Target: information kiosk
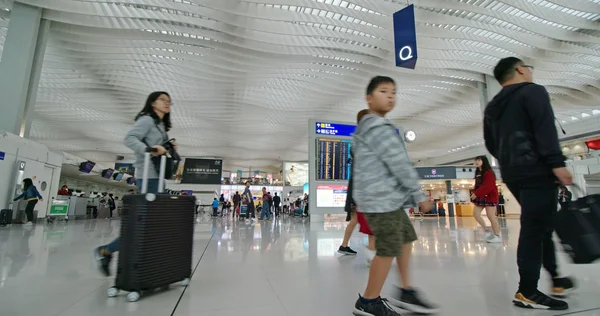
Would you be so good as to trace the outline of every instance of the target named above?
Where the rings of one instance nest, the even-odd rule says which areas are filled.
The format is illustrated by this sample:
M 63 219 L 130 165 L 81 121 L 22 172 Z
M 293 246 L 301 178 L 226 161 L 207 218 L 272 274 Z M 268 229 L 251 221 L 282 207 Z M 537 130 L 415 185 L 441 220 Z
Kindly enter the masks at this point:
M 357 126 L 348 123 L 327 121 L 327 122 L 312 120 L 309 123 L 309 206 L 311 222 L 324 222 L 326 215 L 346 214 L 344 210 L 352 162 L 351 158 L 352 136 Z

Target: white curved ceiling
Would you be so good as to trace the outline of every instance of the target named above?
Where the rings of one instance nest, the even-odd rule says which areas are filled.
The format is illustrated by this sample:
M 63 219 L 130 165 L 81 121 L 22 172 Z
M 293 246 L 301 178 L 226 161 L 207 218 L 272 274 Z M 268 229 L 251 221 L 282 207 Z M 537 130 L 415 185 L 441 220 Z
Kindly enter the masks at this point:
M 474 145 L 481 141 L 481 117 L 477 85 L 501 57 L 515 55 L 536 66 L 535 81 L 546 86 L 552 95 L 557 117 L 566 125 L 600 114 L 600 0 L 410 0 L 416 7 L 419 59 L 415 71 L 394 68 L 392 14 L 406 5 L 407 1 L 361 0 L 256 0 L 250 1 L 228 0 L 20 0 L 25 3 L 44 8 L 44 18 L 53 21 L 35 110 L 32 137 L 54 148 L 99 161 L 112 161 L 115 155 L 129 152 L 120 142 L 148 93 L 155 90 L 165 90 L 171 93 L 175 103 L 171 137 L 176 137 L 185 156 L 218 156 L 226 159 L 226 168 L 278 167 L 281 160 L 307 160 L 307 123 L 309 119 L 353 121 L 358 110 L 364 108 L 364 89 L 370 77 L 381 74 L 393 76 L 398 82 L 398 106 L 391 116 L 397 124 L 416 130 L 420 139 L 409 148 L 414 159 L 443 155 L 453 149 Z M 0 19 L 0 36 L 5 35 L 8 21 Z M 0 0 L 9 8 L 10 1 Z

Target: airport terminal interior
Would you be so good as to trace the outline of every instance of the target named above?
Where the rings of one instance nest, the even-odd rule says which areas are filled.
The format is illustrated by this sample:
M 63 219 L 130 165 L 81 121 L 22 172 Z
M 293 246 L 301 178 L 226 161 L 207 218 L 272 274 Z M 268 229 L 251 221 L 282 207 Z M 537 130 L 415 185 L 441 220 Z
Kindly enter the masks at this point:
M 600 0 L 0 0 L 0 297 L 0 316 L 144 315 L 277 316 L 324 315 L 393 316 L 398 314 L 371 314 L 357 304 L 390 304 L 394 302 L 363 298 L 369 277 L 383 262 L 368 249 L 369 239 L 360 218 L 351 235 L 346 234 L 349 186 L 356 155 L 357 113 L 368 107 L 365 91 L 372 77 L 385 75 L 395 81 L 395 108 L 386 116 L 406 145 L 415 192 L 426 201 L 427 208 L 399 204 L 408 219 L 399 230 L 411 225 L 417 234 L 410 261 L 411 288 L 437 308 L 437 315 L 547 316 L 552 315 L 600 316 L 600 263 L 577 264 L 565 239 L 553 234 L 559 276 L 574 280 L 574 291 L 564 298 L 569 308 L 544 311 L 543 302 L 522 296 L 536 308 L 518 308 L 515 293 L 520 292 L 517 250 L 524 210 L 514 193 L 514 182 L 503 181 L 500 161 L 488 152 L 483 127 L 485 107 L 504 89 L 493 71 L 505 57 L 520 58 L 511 73 L 532 75 L 533 82 L 544 87 L 552 107 L 558 143 L 573 182 L 550 197 L 562 214 L 588 196 L 600 194 Z M 393 299 L 399 275 L 398 263 L 393 263 L 380 297 Z M 556 293 L 557 283 L 542 268 L 538 290 Z M 498 200 L 477 196 L 489 170 L 496 176 L 485 184 Z M 600 227 L 589 226 L 589 244 L 600 245 Z M 487 205 L 482 216 L 487 231 L 476 220 L 481 203 Z M 393 307 L 399 315 L 416 315 L 414 310 Z M 553 132 L 535 135 L 540 143 L 552 138 Z M 591 214 L 600 215 L 597 203 Z M 398 184 L 400 196 L 406 188 Z

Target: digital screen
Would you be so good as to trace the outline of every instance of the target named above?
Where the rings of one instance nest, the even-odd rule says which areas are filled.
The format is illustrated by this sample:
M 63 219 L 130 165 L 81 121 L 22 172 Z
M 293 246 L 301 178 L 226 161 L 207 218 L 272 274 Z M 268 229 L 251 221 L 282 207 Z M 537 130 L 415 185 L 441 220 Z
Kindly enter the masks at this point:
M 114 170 L 112 169 L 107 169 L 103 171 L 103 178 L 110 179 L 114 172 Z
M 349 180 L 351 171 L 351 140 L 319 139 L 317 141 L 317 180 Z
M 79 171 L 85 173 L 90 173 L 93 169 L 95 165 L 95 163 L 90 161 L 85 161 L 87 162 L 82 162 L 79 167 Z
M 338 124 L 332 123 L 327 123 L 317 122 L 315 132 L 320 135 L 344 136 L 352 136 L 356 129 L 355 125 Z
M 116 181 L 121 181 L 123 177 L 123 173 L 116 173 L 118 174 L 114 174 L 113 179 Z
M 347 185 L 325 185 L 319 184 L 316 191 L 317 199 L 317 207 L 343 207 L 345 206 L 348 187 Z
M 134 183 L 135 185 L 136 180 L 135 177 L 131 177 L 127 179 L 127 184 L 133 185 Z

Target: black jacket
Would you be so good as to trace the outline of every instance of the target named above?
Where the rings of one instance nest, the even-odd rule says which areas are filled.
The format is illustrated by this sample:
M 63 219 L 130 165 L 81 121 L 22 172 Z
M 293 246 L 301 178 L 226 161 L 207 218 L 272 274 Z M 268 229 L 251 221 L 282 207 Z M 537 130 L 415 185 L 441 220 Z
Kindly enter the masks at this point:
M 554 114 L 550 102 L 549 94 L 543 86 L 531 83 L 522 83 L 507 86 L 502 89 L 486 107 L 484 115 L 484 138 L 487 149 L 499 162 L 503 181 L 545 185 L 557 182 L 552 169 L 565 166 L 566 157 L 562 154 L 559 143 Z

